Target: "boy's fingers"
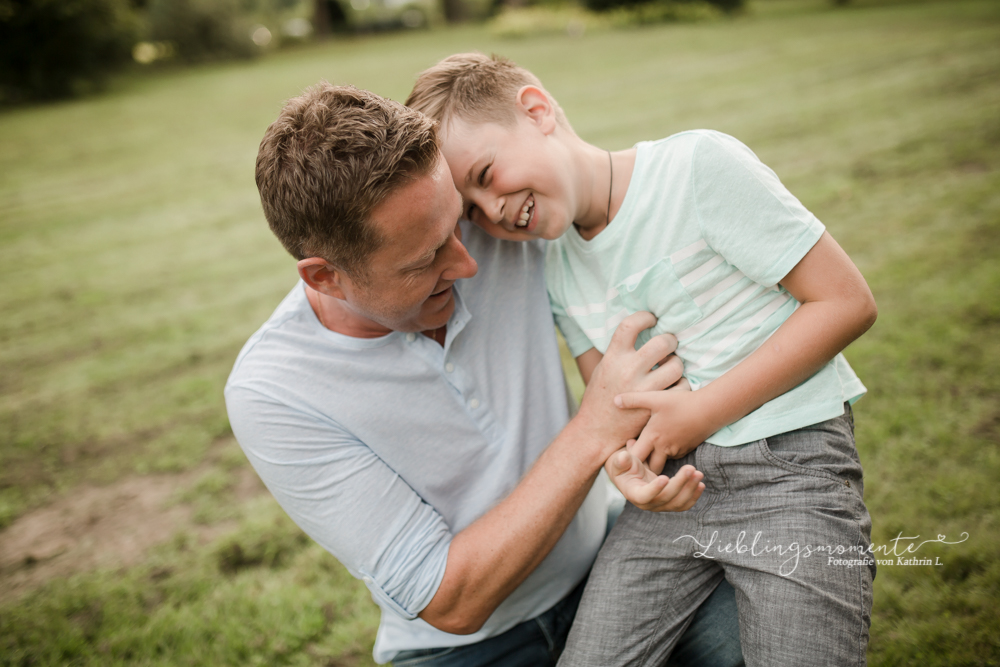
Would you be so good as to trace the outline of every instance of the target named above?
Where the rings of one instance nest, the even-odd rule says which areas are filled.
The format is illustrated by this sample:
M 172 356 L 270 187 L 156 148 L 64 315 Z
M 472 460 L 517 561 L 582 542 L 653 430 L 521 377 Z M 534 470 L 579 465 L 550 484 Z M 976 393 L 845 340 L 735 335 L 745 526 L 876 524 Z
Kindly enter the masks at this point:
M 685 474 L 685 480 L 669 504 L 675 510 L 685 510 L 691 507 L 701 494 L 704 488 L 704 484 L 701 481 L 705 475 L 690 466 L 684 466 L 675 477 Z
M 682 493 L 684 489 L 691 481 L 694 476 L 699 475 L 698 480 L 700 480 L 701 473 L 696 470 L 692 465 L 684 465 L 677 471 L 671 480 L 671 485 L 668 489 L 672 492 L 675 497 Z
M 664 488 L 668 485 L 669 481 L 665 476 L 659 476 L 646 483 L 630 485 L 628 499 L 635 505 L 641 508 L 649 507 L 652 502 L 663 492 Z
M 670 511 L 685 511 L 693 507 L 701 495 L 705 487 L 703 483 L 698 482 L 691 486 L 685 486 L 683 490 L 665 504 L 664 508 Z
M 653 452 L 652 436 L 647 436 L 645 430 L 640 435 L 638 439 L 635 443 L 628 447 L 628 451 L 640 461 L 646 461 Z M 662 466 L 658 469 L 652 471 L 657 474 L 662 470 Z
M 657 474 L 661 473 L 667 461 L 667 457 L 666 454 L 654 449 L 650 454 L 648 466 L 653 472 Z
M 606 463 L 606 469 L 608 474 L 613 478 L 617 477 L 628 472 L 631 468 L 633 464 L 633 460 L 631 455 L 625 449 L 621 449 L 610 456 Z
M 630 409 L 639 408 L 652 409 L 657 391 L 651 391 L 647 392 L 628 392 L 617 395 L 614 400 L 617 407 L 624 409 Z

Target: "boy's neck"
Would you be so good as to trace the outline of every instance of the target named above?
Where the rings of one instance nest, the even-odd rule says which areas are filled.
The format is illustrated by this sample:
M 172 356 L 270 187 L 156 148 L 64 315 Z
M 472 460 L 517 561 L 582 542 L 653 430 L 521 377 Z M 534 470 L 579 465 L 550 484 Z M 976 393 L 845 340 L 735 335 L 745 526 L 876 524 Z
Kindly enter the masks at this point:
M 575 155 L 577 160 L 576 164 L 581 165 L 577 178 L 580 206 L 573 223 L 582 238 L 589 240 L 593 239 L 611 223 L 620 208 L 628 189 L 635 163 L 636 148 L 632 148 L 616 152 L 611 152 L 586 143 L 581 140 Z

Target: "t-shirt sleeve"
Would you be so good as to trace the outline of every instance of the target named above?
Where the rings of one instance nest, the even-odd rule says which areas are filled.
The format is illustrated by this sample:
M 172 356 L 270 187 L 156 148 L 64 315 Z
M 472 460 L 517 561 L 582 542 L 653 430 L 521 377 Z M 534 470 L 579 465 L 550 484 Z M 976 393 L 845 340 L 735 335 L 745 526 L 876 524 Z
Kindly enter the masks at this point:
M 232 430 L 257 473 L 283 509 L 312 538 L 336 557 L 354 576 L 363 580 L 379 604 L 407 619 L 414 619 L 433 597 L 443 577 L 452 535 L 442 516 L 429 505 L 366 445 L 342 429 L 334 422 L 298 411 L 252 389 L 231 385 L 225 393 Z
M 564 262 L 561 251 L 555 243 L 550 242 L 546 248 L 545 263 L 545 276 L 550 306 L 555 323 L 566 342 L 568 348 L 573 357 L 577 357 L 595 346 L 580 326 L 567 312 L 563 295 L 563 288 L 564 274 L 561 269 Z
M 564 308 L 556 302 L 551 300 L 551 293 L 550 296 L 550 301 L 555 322 L 566 342 L 568 348 L 573 357 L 577 357 L 594 347 L 592 341 L 588 338 L 575 320 L 571 317 L 567 315 Z
M 761 162 L 752 151 L 736 139 L 724 134 L 713 132 L 700 136 L 692 160 L 692 183 L 699 224 L 704 240 L 727 261 L 756 282 L 768 286 L 778 283 L 792 270 L 824 233 L 824 225 L 784 187 L 774 172 Z

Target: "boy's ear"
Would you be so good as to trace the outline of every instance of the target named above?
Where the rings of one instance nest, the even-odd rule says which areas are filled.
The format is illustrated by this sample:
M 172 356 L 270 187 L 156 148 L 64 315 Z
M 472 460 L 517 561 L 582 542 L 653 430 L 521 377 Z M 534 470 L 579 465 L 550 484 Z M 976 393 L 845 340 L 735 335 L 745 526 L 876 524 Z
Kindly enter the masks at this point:
M 346 295 L 343 288 L 344 281 L 349 279 L 344 272 L 330 264 L 324 259 L 317 257 L 302 259 L 297 264 L 298 273 L 304 282 L 316 291 L 338 299 L 346 300 Z
M 526 85 L 519 90 L 516 97 L 516 102 L 518 110 L 523 113 L 546 134 L 550 134 L 556 127 L 556 117 L 555 106 L 544 90 L 534 85 Z

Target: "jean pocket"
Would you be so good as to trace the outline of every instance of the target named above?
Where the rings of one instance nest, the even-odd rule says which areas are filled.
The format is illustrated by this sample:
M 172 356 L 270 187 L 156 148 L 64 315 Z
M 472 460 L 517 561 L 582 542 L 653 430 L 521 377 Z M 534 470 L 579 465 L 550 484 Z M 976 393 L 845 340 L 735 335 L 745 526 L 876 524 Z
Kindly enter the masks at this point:
M 837 418 L 759 441 L 760 452 L 770 463 L 789 472 L 827 479 L 847 488 L 854 488 L 860 492 L 863 474 L 854 443 L 853 430 L 849 420 L 845 415 Z
M 404 651 L 400 652 L 391 662 L 392 667 L 434 667 L 435 662 L 446 657 L 455 652 L 457 647 L 447 647 L 445 648 L 423 649 Z

